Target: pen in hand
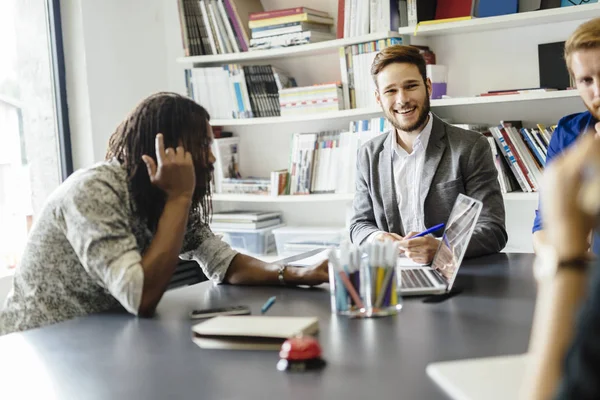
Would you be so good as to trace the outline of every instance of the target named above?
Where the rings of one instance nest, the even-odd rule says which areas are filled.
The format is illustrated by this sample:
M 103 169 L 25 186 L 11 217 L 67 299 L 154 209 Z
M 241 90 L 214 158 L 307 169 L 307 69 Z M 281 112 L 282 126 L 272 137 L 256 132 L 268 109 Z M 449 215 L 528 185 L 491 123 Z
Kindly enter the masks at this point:
M 409 240 L 415 238 L 422 237 L 439 230 L 445 228 L 445 224 L 443 223 L 434 226 L 428 229 L 409 238 L 407 239 Z

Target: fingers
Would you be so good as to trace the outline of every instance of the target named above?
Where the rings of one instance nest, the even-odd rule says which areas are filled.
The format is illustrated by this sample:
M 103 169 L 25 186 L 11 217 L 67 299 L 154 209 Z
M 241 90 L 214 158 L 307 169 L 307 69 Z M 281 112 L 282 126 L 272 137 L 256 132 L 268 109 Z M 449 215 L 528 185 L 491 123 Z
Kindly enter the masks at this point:
M 162 165 L 163 162 L 167 159 L 167 155 L 165 151 L 164 142 L 164 138 L 162 134 L 158 133 L 155 138 L 155 148 L 158 165 Z M 169 150 L 171 149 L 166 149 Z
M 427 238 L 422 238 L 424 237 L 407 240 L 409 238 L 407 237 L 399 243 L 400 246 L 406 249 L 413 249 L 426 246 L 428 242 Z
M 403 238 L 406 239 L 410 238 L 418 234 L 418 232 L 411 231 Z
M 156 174 L 157 167 L 155 161 L 151 157 L 147 155 L 142 155 L 142 159 L 145 164 L 147 168 L 148 173 L 149 177 L 152 182 Z
M 400 241 L 404 239 L 403 237 L 395 233 L 389 233 L 389 235 L 391 235 L 393 239 Z

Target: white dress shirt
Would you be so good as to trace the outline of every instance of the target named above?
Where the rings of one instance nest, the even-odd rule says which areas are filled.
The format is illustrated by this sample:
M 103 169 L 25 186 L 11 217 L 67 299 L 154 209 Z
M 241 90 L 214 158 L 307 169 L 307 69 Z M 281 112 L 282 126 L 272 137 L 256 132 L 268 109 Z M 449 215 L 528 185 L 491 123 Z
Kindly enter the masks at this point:
M 429 112 L 429 119 L 427 124 L 415 140 L 413 146 L 413 150 L 410 154 L 398 144 L 395 132 L 392 133 L 393 148 L 391 161 L 392 163 L 396 196 L 398 200 L 398 206 L 405 234 L 407 234 L 412 231 L 421 232 L 425 230 L 424 213 L 424 202 L 428 187 L 423 184 L 422 180 L 425 158 L 425 154 L 431 134 L 433 122 L 433 116 Z M 379 231 L 370 235 L 368 241 L 372 241 L 375 237 L 384 231 Z

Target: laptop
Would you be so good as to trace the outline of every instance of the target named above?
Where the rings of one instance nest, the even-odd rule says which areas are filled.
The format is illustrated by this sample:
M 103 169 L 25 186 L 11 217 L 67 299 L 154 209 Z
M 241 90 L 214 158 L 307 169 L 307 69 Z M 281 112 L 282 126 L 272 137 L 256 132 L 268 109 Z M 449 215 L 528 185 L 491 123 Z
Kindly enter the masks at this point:
M 519 399 L 521 387 L 527 374 L 528 360 L 527 354 L 514 355 L 431 363 L 427 366 L 426 371 L 429 377 L 453 400 L 496 400 Z
M 438 248 L 430 267 L 418 266 L 414 262 L 406 263 L 400 258 L 397 264 L 401 271 L 401 290 L 403 296 L 430 295 L 447 293 L 451 290 L 480 214 L 482 209 L 481 201 L 460 194 L 455 202 L 447 223 Z M 406 265 L 413 265 L 411 268 Z

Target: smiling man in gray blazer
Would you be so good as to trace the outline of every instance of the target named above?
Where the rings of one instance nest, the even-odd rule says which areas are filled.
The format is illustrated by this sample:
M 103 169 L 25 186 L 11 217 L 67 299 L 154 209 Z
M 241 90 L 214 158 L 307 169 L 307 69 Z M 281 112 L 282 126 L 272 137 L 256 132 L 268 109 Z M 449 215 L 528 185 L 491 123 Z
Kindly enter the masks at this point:
M 377 100 L 394 129 L 366 143 L 359 151 L 354 212 L 350 227 L 352 243 L 361 244 L 366 241 L 391 239 L 399 241 L 407 256 L 419 263 L 430 263 L 440 242 L 433 236 L 405 240 L 415 234 L 440 223 L 446 223 L 456 198 L 462 193 L 483 202 L 483 208 L 465 257 L 473 257 L 498 252 L 503 249 L 507 241 L 504 204 L 488 141 L 483 135 L 448 125 L 430 112 L 431 83 L 426 76 L 426 63 L 416 47 L 396 45 L 382 50 L 375 58 L 371 70 L 376 86 Z M 441 237 L 442 230 L 435 233 Z

